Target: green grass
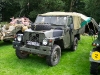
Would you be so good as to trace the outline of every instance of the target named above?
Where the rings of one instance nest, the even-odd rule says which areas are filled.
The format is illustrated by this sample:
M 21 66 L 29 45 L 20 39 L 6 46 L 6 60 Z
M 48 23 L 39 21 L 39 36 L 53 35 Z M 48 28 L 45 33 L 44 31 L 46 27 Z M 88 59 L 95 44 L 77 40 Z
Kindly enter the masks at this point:
M 59 64 L 55 65 L 57 66 L 51 67 L 46 64 L 45 58 L 42 58 L 35 55 L 36 56 L 30 55 L 30 57 L 26 59 L 18 59 L 15 54 L 15 51 L 12 46 L 12 43 L 8 44 L 1 41 L 0 44 L 0 75 L 90 75 L 89 73 L 90 69 L 89 54 L 89 53 L 92 49 L 93 47 L 91 45 L 92 41 L 93 41 L 91 37 L 89 36 L 81 36 L 81 41 L 80 39 L 79 44 L 77 50 L 75 52 L 64 50 L 63 49 L 62 54 Z

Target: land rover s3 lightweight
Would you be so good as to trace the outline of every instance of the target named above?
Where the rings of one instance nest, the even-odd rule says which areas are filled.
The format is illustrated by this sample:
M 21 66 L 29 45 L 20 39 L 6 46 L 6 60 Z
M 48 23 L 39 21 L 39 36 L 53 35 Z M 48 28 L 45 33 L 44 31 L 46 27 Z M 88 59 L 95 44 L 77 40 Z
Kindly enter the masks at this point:
M 58 64 L 59 61 L 61 57 L 61 50 L 63 49 L 70 48 L 70 50 L 75 51 L 77 47 L 78 43 L 78 40 L 80 40 L 80 34 L 84 33 L 84 25 L 86 25 L 88 21 L 89 23 L 90 18 L 85 16 L 85 15 L 79 13 L 73 12 L 47 12 L 49 13 L 39 14 L 37 17 L 34 23 L 32 24 L 30 29 L 25 30 L 23 34 L 17 34 L 17 35 L 14 41 L 13 42 L 13 46 L 16 50 L 16 55 L 19 59 L 23 59 L 29 56 L 29 54 L 36 54 L 40 56 L 44 56 L 46 57 L 46 61 L 49 66 L 53 66 L 57 64 Z

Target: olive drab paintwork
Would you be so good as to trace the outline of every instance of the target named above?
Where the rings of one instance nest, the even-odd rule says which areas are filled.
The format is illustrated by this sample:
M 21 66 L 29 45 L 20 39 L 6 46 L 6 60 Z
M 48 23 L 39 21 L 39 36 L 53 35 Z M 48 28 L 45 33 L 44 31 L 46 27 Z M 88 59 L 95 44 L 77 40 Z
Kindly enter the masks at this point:
M 14 17 L 9 19 L 11 19 L 11 22 L 8 24 L 4 25 L 0 27 L 0 40 L 5 40 L 3 41 L 8 40 L 13 40 L 16 34 L 18 33 L 22 33 L 23 32 L 31 26 L 29 25 L 31 21 L 27 18 L 26 17 L 16 18 L 14 20 Z
M 66 24 L 62 25 L 52 25 L 52 29 L 50 30 L 45 30 L 47 31 L 43 30 L 38 31 L 36 30 L 37 31 L 30 29 L 26 30 L 24 33 L 23 38 L 23 42 L 27 40 L 30 40 L 30 36 L 39 35 L 40 36 L 39 39 L 40 43 L 41 42 L 45 39 L 48 39 L 49 41 L 49 39 L 53 41 L 49 44 L 47 46 L 46 44 L 46 48 L 48 46 L 52 46 L 56 43 L 52 42 L 55 41 L 63 40 L 61 41 L 64 46 L 64 48 L 66 48 L 70 47 L 73 42 L 75 36 L 78 38 L 80 34 L 78 31 L 80 30 L 75 30 L 74 32 L 74 28 L 72 29 L 70 28 L 70 24 L 71 24 L 75 25 L 72 23 L 70 23 L 68 27 L 67 22 L 66 23 Z M 30 52 L 33 50 L 28 50 L 26 46 L 26 49 L 25 47 L 21 47 L 21 50 L 24 50 Z M 28 48 L 31 49 L 31 46 Z M 67 16 L 64 16 L 62 17 L 66 17 Z M 66 18 L 71 18 L 69 17 L 71 16 L 68 17 Z M 74 18 L 71 19 L 72 21 L 73 19 Z M 68 20 L 69 22 L 70 20 L 70 19 Z M 60 27 L 62 29 L 59 29 Z M 24 44 L 27 45 L 27 43 Z M 40 48 L 41 48 L 41 44 L 42 45 L 41 43 Z M 34 48 L 32 45 L 33 49 L 34 49 Z M 38 53 L 41 54 L 41 52 Z M 46 55 L 48 55 L 47 52 Z M 59 17 L 58 15 L 57 17 Z M 41 25 L 43 25 L 42 23 Z M 58 29 L 56 29 L 57 27 Z M 59 45 L 59 42 L 58 43 Z
M 80 34 L 81 34 L 83 30 L 81 30 L 85 27 L 81 28 L 81 19 L 85 20 L 85 17 L 87 20 L 87 17 L 79 13 L 71 12 L 51 12 L 49 13 L 39 14 L 37 17 L 35 23 L 31 25 L 31 29 L 26 30 L 23 35 L 22 38 L 22 42 L 24 42 L 23 46 L 21 42 L 20 41 L 21 47 L 17 42 L 19 41 L 15 40 L 13 43 L 14 48 L 17 49 L 25 51 L 32 53 L 41 54 L 48 55 L 50 51 L 51 50 L 46 50 L 51 48 L 49 47 L 51 47 L 55 44 L 59 45 L 62 49 L 65 48 L 70 48 L 73 44 L 75 36 L 79 41 L 80 39 Z M 48 43 L 47 45 L 43 45 L 43 40 L 44 40 L 46 39 Z M 52 40 L 52 42 L 50 42 L 48 41 Z
M 50 66 L 53 66 L 57 64 L 60 58 L 61 54 L 61 49 L 72 48 L 69 50 L 76 50 L 76 48 L 78 44 L 78 40 L 80 40 L 80 34 L 84 33 L 85 28 L 85 24 L 82 23 L 83 21 L 88 23 L 90 19 L 91 18 L 86 17 L 86 16 L 79 13 L 73 12 L 74 13 L 70 12 L 47 12 L 49 13 L 39 14 L 37 17 L 34 23 L 32 25 L 31 23 L 31 28 L 26 30 L 25 30 L 23 34 L 18 34 L 14 41 L 13 42 L 13 46 L 16 50 L 16 54 L 18 58 L 25 58 L 28 54 L 33 53 L 31 54 L 36 54 L 42 56 L 47 56 L 47 61 Z M 25 53 L 27 52 L 26 56 L 22 54 L 23 52 Z M 83 26 L 84 24 L 84 26 L 81 27 L 81 22 Z M 58 61 L 56 63 L 55 59 L 56 60 Z M 55 60 L 53 60 L 54 58 Z

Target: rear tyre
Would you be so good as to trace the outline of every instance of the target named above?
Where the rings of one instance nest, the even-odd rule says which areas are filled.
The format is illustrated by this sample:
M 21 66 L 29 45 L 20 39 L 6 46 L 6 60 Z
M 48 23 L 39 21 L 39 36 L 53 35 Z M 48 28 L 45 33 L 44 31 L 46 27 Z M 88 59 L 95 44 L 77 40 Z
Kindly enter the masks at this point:
M 95 62 L 91 62 L 90 70 L 90 74 L 94 75 L 98 75 L 98 70 L 99 64 Z
M 28 57 L 29 57 L 29 53 L 25 51 L 17 50 L 16 51 L 16 56 L 20 59 L 24 59 Z
M 49 66 L 56 66 L 54 65 L 58 64 L 59 61 L 61 56 L 61 50 L 60 46 L 56 45 L 55 45 L 52 47 L 51 54 L 46 57 L 46 61 Z
M 76 51 L 78 44 L 78 39 L 79 38 L 75 37 L 72 45 L 71 48 L 72 51 Z

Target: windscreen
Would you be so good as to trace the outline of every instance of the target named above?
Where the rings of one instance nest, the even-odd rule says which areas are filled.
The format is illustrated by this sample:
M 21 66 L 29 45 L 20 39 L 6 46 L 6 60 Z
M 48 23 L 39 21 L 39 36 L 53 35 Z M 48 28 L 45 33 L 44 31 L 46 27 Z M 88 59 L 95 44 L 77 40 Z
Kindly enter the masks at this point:
M 68 16 L 64 17 L 59 16 L 61 17 L 54 16 L 50 17 L 52 16 L 37 16 L 35 23 L 45 23 L 58 25 L 65 25 L 67 21 L 67 17 Z

